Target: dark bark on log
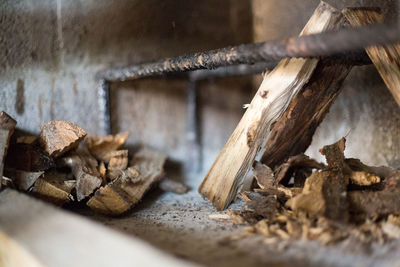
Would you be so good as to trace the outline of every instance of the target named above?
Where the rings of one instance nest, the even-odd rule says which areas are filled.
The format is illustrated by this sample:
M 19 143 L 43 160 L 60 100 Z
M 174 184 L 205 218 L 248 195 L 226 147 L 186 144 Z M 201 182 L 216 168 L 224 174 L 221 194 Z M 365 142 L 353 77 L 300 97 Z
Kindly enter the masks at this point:
M 351 68 L 351 64 L 343 60 L 327 59 L 323 59 L 318 64 L 316 69 L 307 85 L 303 87 L 292 101 L 282 117 L 275 123 L 266 143 L 266 151 L 260 161 L 273 169 L 284 162 L 290 157 L 304 152 L 311 143 L 314 134 L 317 128 L 328 112 L 331 105 L 340 93 L 343 82 Z

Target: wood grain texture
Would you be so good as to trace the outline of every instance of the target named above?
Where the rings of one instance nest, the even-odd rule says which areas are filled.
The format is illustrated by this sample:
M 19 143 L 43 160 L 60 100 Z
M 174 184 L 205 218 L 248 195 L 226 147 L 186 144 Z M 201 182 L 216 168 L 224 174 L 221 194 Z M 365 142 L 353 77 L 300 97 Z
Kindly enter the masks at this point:
M 124 171 L 119 170 L 119 176 L 107 185 L 100 188 L 96 191 L 94 195 L 87 203 L 90 208 L 98 212 L 109 215 L 119 215 L 127 211 L 141 200 L 143 196 L 151 187 L 155 183 L 165 176 L 163 166 L 167 156 L 151 149 L 145 148 L 135 154 L 131 162 L 131 167 Z
M 72 190 L 75 186 L 76 182 L 71 175 L 66 174 L 55 171 L 47 171 L 43 176 L 37 179 L 32 189 L 32 193 L 39 198 L 59 206 L 69 202 L 74 199 L 71 193 Z
M 344 60 L 326 58 L 321 60 L 318 64 L 310 80 L 299 92 L 291 102 L 288 108 L 279 120 L 275 123 L 266 144 L 265 153 L 260 161 L 273 169 L 281 164 L 291 156 L 297 155 L 305 152 L 311 143 L 313 135 L 341 91 L 343 82 L 347 76 L 351 69 L 352 65 Z
M 58 157 L 74 148 L 76 148 L 86 135 L 85 131 L 76 125 L 70 122 L 64 121 L 51 121 L 41 125 L 41 131 L 39 137 L 39 141 L 41 145 L 44 150 L 49 155 L 53 157 Z
M 100 174 L 98 170 L 98 164 L 97 160 L 93 157 L 86 151 L 82 149 L 78 149 L 76 152 L 69 155 L 59 160 L 60 166 L 67 166 L 71 169 L 72 173 L 76 180 L 76 189 L 77 201 L 81 201 L 93 193 L 96 189 L 100 187 L 103 181 Z
M 396 45 L 384 46 L 373 46 L 366 48 L 366 51 L 392 95 L 396 102 L 400 107 L 400 44 L 394 44 Z M 384 19 L 382 14 L 378 10 L 370 8 L 345 8 L 343 13 L 352 26 L 362 26 L 377 23 L 382 23 Z
M 284 59 L 278 64 L 276 68 L 265 76 L 261 85 L 247 110 L 236 128 L 210 169 L 199 188 L 199 192 L 213 203 L 219 211 L 226 208 L 236 196 L 238 190 L 241 186 L 244 177 L 251 167 L 256 156 L 264 144 L 266 137 L 270 131 L 271 125 L 279 119 L 295 95 L 308 81 L 318 62 L 318 59 Z M 339 11 L 322 1 L 301 33 L 303 35 L 329 30 L 336 29 L 338 24 L 342 20 L 342 16 Z

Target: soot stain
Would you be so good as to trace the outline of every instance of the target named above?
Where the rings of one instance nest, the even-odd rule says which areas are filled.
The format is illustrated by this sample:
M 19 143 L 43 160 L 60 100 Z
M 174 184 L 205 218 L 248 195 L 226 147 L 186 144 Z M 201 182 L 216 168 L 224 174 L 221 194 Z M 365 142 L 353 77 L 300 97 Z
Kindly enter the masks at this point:
M 25 93 L 24 82 L 22 79 L 18 79 L 16 89 L 16 94 L 15 109 L 17 113 L 17 114 L 21 115 L 24 113 L 25 107 Z

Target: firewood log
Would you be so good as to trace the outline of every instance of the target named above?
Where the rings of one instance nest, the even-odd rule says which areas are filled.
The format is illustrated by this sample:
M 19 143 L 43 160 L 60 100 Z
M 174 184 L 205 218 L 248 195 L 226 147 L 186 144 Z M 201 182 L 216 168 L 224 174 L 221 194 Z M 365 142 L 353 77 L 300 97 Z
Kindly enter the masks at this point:
M 226 208 L 235 197 L 243 181 L 244 177 L 251 167 L 257 154 L 263 146 L 272 126 L 282 115 L 295 95 L 309 80 L 318 63 L 318 59 L 306 59 L 294 58 L 292 59 L 285 59 L 280 62 L 277 67 L 265 76 L 261 85 L 246 112 L 209 171 L 203 181 L 199 188 L 199 192 L 213 203 L 219 211 Z M 327 30 L 337 29 L 342 23 L 343 17 L 338 10 L 323 2 L 321 2 L 305 27 L 301 33 L 303 35 L 315 33 Z

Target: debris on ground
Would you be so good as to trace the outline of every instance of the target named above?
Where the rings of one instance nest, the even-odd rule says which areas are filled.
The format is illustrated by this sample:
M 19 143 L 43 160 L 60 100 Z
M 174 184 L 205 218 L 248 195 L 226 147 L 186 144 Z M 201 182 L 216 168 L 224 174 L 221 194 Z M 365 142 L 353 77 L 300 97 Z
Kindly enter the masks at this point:
M 273 170 L 266 165 L 256 162 L 253 167 L 253 172 L 258 188 L 254 188 L 252 192 L 245 192 L 238 195 L 246 204 L 239 210 L 227 210 L 226 214 L 230 216 L 232 223 L 246 226 L 242 238 L 255 234 L 264 235 L 268 243 L 289 240 L 316 240 L 325 245 L 337 244 L 349 240 L 355 240 L 365 245 L 370 245 L 372 241 L 380 244 L 395 239 L 400 239 L 400 171 L 389 167 L 379 167 L 367 166 L 357 159 L 345 158 L 344 154 L 346 139 L 342 138 L 336 143 L 324 147 L 319 151 L 326 157 L 327 165 L 315 161 L 302 154 L 291 158 Z M 223 242 L 238 240 L 238 234 L 231 238 L 227 237 Z

